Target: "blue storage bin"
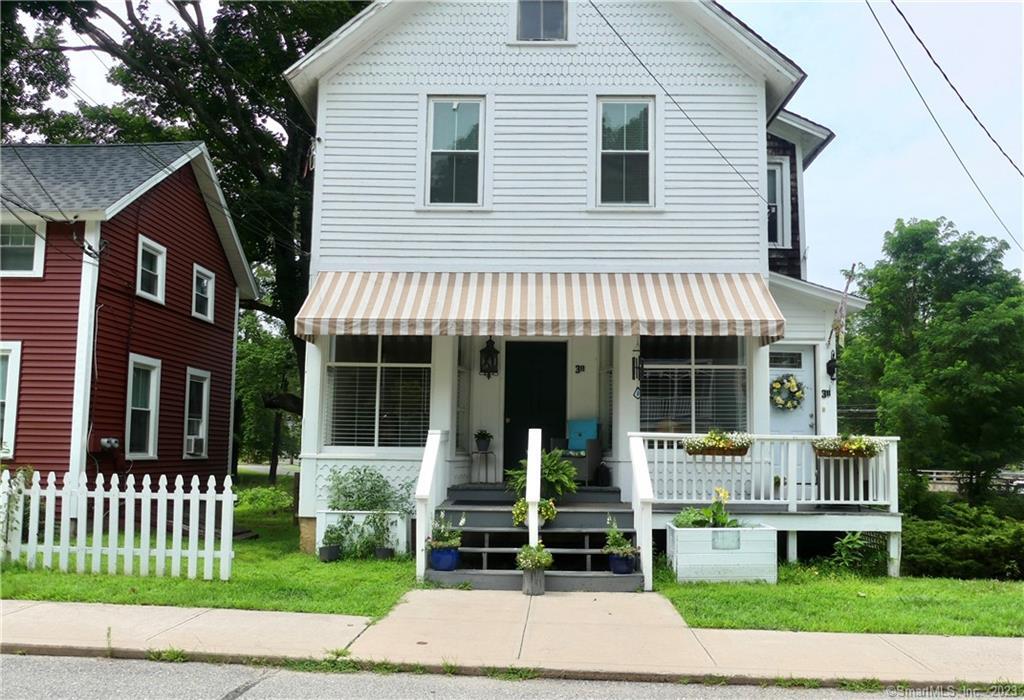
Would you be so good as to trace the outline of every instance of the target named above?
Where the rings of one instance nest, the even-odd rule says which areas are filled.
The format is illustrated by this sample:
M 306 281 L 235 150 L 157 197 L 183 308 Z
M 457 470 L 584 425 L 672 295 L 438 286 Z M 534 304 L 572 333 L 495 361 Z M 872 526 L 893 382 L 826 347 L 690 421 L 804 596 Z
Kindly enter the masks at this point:
M 598 438 L 598 423 L 597 419 L 568 420 L 568 449 L 571 451 L 585 451 L 586 449 L 588 440 Z

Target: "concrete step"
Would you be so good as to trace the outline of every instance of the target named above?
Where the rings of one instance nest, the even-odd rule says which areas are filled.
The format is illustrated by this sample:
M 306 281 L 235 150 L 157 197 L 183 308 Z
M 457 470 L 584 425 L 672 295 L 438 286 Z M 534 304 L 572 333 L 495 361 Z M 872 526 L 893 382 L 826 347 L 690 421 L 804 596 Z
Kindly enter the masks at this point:
M 559 529 L 574 530 L 605 530 L 608 514 L 612 515 L 621 529 L 633 529 L 633 510 L 623 503 L 581 503 L 568 505 L 559 505 L 557 517 L 551 524 Z M 492 531 L 497 528 L 509 530 L 514 529 L 510 505 L 496 504 L 458 504 L 447 502 L 438 507 L 438 511 L 444 511 L 448 519 L 457 523 L 465 512 L 466 520 L 464 527 Z
M 515 502 L 516 498 L 515 494 L 508 490 L 504 484 L 484 483 L 486 484 L 464 484 L 453 486 L 448 489 L 448 501 L 459 505 L 476 503 L 487 504 L 511 504 Z M 578 503 L 621 503 L 621 490 L 615 487 L 579 486 L 575 493 L 564 494 L 556 500 L 560 506 Z
M 607 572 L 586 572 L 550 570 L 545 573 L 545 590 L 553 592 L 581 591 L 588 592 L 635 592 L 643 588 L 643 575 L 639 573 L 620 575 Z M 449 572 L 444 572 L 428 569 L 425 575 L 428 580 L 450 588 L 466 584 L 477 590 L 522 590 L 522 572 L 516 571 L 460 569 Z

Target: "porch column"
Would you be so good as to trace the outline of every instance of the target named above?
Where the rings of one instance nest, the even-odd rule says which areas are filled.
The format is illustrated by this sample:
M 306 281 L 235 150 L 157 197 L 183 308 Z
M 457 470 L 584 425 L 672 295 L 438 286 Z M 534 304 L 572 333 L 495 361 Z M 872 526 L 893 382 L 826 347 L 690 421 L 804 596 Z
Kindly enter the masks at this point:
M 748 343 L 749 350 L 747 354 L 750 368 L 751 387 L 750 391 L 751 399 L 750 432 L 759 435 L 766 435 L 771 433 L 770 418 L 770 393 L 769 346 L 760 344 L 757 339 L 751 338 Z
M 890 532 L 888 535 L 888 575 L 891 577 L 900 577 L 900 572 L 902 541 L 902 536 L 901 532 Z
M 787 538 L 786 557 L 788 562 L 797 562 L 798 558 L 797 543 L 798 532 L 795 530 L 789 530 L 787 533 Z
M 627 435 L 640 429 L 640 403 L 633 393 L 639 388 L 639 382 L 633 378 L 632 365 L 633 358 L 638 355 L 640 337 L 628 336 L 613 337 L 613 427 L 613 454 L 616 467 L 613 473 L 613 484 L 622 488 L 622 497 L 627 501 L 631 494 L 629 490 L 630 471 L 628 465 L 630 461 L 629 445 Z
M 321 436 L 321 419 L 324 414 L 321 399 L 324 367 L 323 356 L 329 345 L 329 337 L 319 336 L 306 345 L 305 371 L 303 389 L 303 416 L 301 437 L 299 511 L 299 518 L 314 518 L 316 509 L 316 485 L 317 457 L 322 443 Z
M 430 410 L 429 428 L 449 432 L 446 459 L 451 458 L 454 454 L 456 440 L 454 435 L 455 423 L 455 406 L 457 347 L 458 338 L 454 336 L 434 336 L 432 340 L 431 359 Z

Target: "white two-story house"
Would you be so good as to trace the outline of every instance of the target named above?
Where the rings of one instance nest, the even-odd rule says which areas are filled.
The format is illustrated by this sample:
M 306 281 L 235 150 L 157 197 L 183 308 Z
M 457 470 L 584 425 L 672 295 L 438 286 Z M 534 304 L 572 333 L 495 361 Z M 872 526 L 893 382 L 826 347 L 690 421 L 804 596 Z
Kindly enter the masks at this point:
M 807 237 L 803 208 L 803 173 L 834 136 L 827 128 L 783 109 L 806 76 L 800 67 L 716 3 L 552 0 L 422 1 L 378 0 L 285 73 L 317 125 L 311 288 L 294 330 L 307 341 L 300 499 L 304 546 L 312 547 L 315 513 L 325 508 L 327 477 L 332 470 L 372 463 L 394 480 L 417 479 L 426 467 L 443 474 L 449 510 L 486 513 L 464 535 L 463 565 L 472 571 L 508 569 L 513 545 L 501 490 L 504 470 L 526 456 L 528 429 L 541 428 L 544 446 L 580 447 L 578 507 L 600 517 L 620 507 L 628 530 L 633 484 L 630 436 L 644 438 L 654 496 L 653 537 L 683 504 L 709 502 L 715 485 L 727 486 L 735 504 L 786 532 L 782 544 L 795 558 L 798 532 L 860 530 L 890 532 L 890 557 L 898 561 L 900 523 L 895 492 L 895 445 L 853 475 L 829 472 L 812 451 L 809 437 L 837 432 L 833 322 L 840 307 L 854 313 L 864 302 L 805 280 Z M 759 435 L 749 455 L 710 463 L 688 458 L 671 437 L 714 429 Z M 564 568 L 591 572 L 600 568 L 598 536 L 562 545 Z M 803 399 L 793 408 L 775 407 L 771 384 L 791 374 L 804 386 Z M 494 435 L 486 450 L 478 450 L 473 435 L 482 429 Z

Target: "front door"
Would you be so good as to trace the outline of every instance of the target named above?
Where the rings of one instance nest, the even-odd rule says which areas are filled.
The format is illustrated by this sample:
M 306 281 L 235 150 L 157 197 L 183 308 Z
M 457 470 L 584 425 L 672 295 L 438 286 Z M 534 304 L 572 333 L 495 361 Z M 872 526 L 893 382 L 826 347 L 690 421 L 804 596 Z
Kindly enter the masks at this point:
M 567 351 L 565 342 L 505 342 L 504 456 L 504 468 L 518 467 L 520 460 L 526 457 L 529 428 L 542 429 L 543 448 L 548 449 L 551 437 L 564 438 L 566 434 L 566 414 L 567 382 L 566 371 Z
M 771 406 L 770 426 L 772 434 L 789 435 L 814 435 L 816 432 L 814 350 L 812 346 L 792 345 L 777 345 L 770 348 L 770 370 L 769 375 L 772 383 L 778 378 L 792 374 L 804 387 L 804 399 L 800 406 L 791 410 Z

